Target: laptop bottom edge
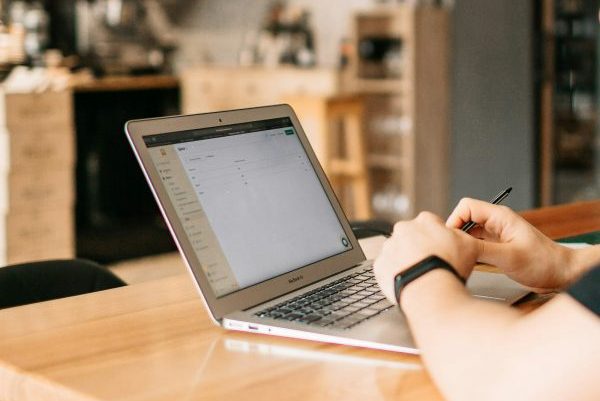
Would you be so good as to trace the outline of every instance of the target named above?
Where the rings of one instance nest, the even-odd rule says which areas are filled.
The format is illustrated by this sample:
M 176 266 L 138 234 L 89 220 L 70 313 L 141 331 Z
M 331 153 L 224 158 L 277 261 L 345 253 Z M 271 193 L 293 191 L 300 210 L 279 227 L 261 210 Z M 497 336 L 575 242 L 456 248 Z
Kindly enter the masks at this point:
M 400 329 L 397 338 L 380 338 L 377 333 L 382 333 L 381 328 L 385 321 L 390 319 L 395 320 L 393 311 L 389 311 L 381 315 L 371 321 L 366 322 L 355 329 L 346 331 L 336 332 L 332 330 L 328 333 L 324 332 L 326 330 L 309 327 L 295 328 L 277 326 L 261 323 L 249 322 L 243 319 L 238 319 L 225 317 L 223 321 L 223 327 L 229 330 L 262 334 L 313 341 L 352 346 L 380 350 L 419 355 L 419 351 L 413 344 L 412 338 L 404 338 Z

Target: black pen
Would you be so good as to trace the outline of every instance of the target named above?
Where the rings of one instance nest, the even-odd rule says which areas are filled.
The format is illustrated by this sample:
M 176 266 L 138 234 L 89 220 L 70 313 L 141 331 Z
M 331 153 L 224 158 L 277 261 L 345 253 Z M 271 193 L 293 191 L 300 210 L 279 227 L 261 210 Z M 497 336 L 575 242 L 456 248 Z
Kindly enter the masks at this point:
M 509 187 L 494 197 L 490 202 L 490 203 L 495 205 L 501 203 L 504 199 L 508 197 L 508 196 L 512 190 L 512 187 Z M 473 222 L 474 221 L 469 221 L 464 224 L 461 228 L 461 230 L 465 232 L 469 232 L 477 223 Z

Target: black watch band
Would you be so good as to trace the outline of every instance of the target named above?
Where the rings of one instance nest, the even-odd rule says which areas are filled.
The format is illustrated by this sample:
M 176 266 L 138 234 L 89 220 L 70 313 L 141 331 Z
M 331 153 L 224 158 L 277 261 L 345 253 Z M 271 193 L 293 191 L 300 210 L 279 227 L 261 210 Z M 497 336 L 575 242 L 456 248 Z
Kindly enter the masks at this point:
M 463 285 L 466 284 L 466 280 L 447 262 L 438 256 L 432 255 L 415 264 L 406 270 L 396 275 L 394 281 L 395 297 L 399 305 L 401 291 L 410 283 L 428 272 L 439 268 L 444 269 L 449 271 L 459 279 Z

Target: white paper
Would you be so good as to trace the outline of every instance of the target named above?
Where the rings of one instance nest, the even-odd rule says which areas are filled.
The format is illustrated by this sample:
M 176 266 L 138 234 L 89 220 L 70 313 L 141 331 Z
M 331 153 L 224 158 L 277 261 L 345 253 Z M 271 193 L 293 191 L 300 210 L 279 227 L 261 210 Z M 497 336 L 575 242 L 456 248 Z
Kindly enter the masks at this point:
M 563 243 L 559 242 L 559 244 L 572 249 L 579 249 L 586 248 L 592 246 L 591 244 L 585 243 Z

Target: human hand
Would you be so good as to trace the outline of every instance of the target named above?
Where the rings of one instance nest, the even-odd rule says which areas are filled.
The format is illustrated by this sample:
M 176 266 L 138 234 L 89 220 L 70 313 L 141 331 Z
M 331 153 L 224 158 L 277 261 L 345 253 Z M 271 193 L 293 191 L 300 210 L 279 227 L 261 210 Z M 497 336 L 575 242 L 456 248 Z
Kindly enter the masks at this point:
M 415 220 L 396 223 L 391 237 L 385 242 L 381 253 L 374 263 L 374 272 L 382 292 L 392 303 L 396 303 L 394 291 L 394 279 L 397 274 L 429 256 L 435 255 L 443 259 L 452 265 L 462 277 L 466 278 L 470 275 L 479 254 L 479 245 L 480 241 L 461 231 L 447 228 L 439 217 L 431 213 L 421 212 Z
M 459 203 L 447 220 L 446 225 L 451 228 L 459 228 L 465 223 L 471 220 L 478 224 L 469 232 L 473 237 L 483 239 L 481 250 L 477 261 L 499 267 L 511 278 L 537 292 L 546 292 L 562 288 L 570 282 L 569 268 L 572 251 L 552 241 L 516 213 L 507 207 L 495 205 L 479 200 L 464 198 Z

